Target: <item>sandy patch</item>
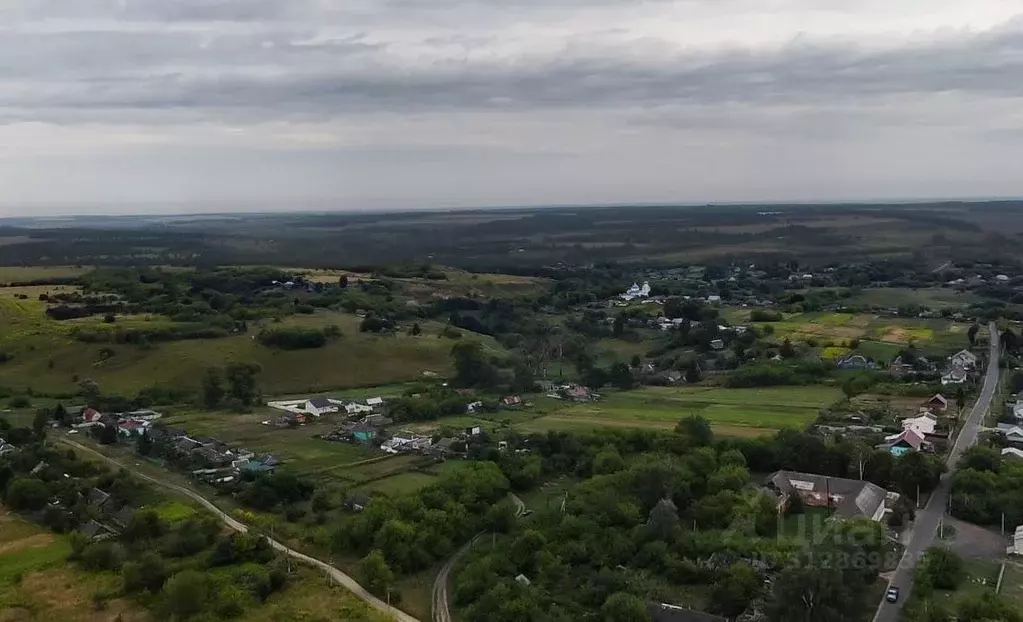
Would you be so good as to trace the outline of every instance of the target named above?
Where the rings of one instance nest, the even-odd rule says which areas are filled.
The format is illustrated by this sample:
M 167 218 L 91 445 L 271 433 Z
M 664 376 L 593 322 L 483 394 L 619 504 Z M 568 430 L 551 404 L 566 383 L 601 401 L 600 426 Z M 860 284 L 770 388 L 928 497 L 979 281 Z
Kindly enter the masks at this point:
M 62 622 L 108 622 L 119 619 L 123 622 L 141 622 L 149 619 L 148 614 L 127 601 L 120 599 L 107 601 L 105 608 L 96 612 L 92 602 L 92 591 L 74 576 L 74 572 L 67 568 L 62 568 L 28 574 L 18 587 L 23 602 L 32 604 L 35 611 L 35 620 L 58 620 Z M 12 622 L 27 618 L 14 617 L 9 620 L 5 617 L 0 619 L 4 622 Z
M 0 543 L 0 555 L 16 552 L 32 548 L 41 548 L 50 545 L 54 539 L 51 533 L 41 533 L 35 535 L 8 542 Z

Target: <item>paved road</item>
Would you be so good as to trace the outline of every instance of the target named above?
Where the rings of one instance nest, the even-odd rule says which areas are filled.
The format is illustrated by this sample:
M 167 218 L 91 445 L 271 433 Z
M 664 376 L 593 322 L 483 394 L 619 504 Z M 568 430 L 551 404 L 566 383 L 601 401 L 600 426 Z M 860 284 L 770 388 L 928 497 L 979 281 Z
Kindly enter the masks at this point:
M 393 607 L 371 594 L 354 579 L 340 570 L 326 563 L 294 550 L 275 540 L 267 538 L 273 548 L 284 553 L 292 558 L 313 566 L 325 572 L 337 583 L 343 586 L 366 603 L 400 622 L 419 622 L 417 619 Z M 151 477 L 95 450 L 69 439 L 60 439 L 65 443 L 77 449 L 95 455 L 112 464 L 133 473 L 137 477 L 191 498 L 205 507 L 230 528 L 243 533 L 248 531 L 248 526 L 225 513 L 210 501 L 190 489 Z
M 433 618 L 434 622 L 451 622 L 451 616 L 449 608 L 449 597 L 450 573 L 457 562 L 472 546 L 477 540 L 487 534 L 480 532 L 453 554 L 440 570 L 433 585 L 432 598 Z M 511 494 L 510 498 L 516 507 L 515 516 L 520 517 L 525 511 L 525 504 L 517 495 Z
M 948 459 L 948 470 L 924 508 L 917 511 L 915 524 L 910 541 L 889 585 L 900 588 L 899 602 L 892 604 L 882 600 L 874 618 L 874 622 L 894 622 L 899 619 L 903 604 L 909 599 L 912 590 L 916 563 L 925 551 L 932 546 L 940 520 L 948 505 L 952 474 L 961 455 L 976 442 L 978 432 L 991 404 L 999 378 L 999 340 L 996 325 L 992 322 L 989 326 L 991 340 L 988 365 L 981 392 L 956 440 Z

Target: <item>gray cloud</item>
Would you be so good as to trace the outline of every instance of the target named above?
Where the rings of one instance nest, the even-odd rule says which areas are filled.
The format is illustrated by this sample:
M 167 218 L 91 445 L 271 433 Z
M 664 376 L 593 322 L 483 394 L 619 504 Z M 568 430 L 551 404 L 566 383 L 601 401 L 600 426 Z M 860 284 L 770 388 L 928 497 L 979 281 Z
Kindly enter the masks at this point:
M 25 155 L 104 153 L 87 168 L 98 178 L 116 178 L 118 157 L 172 185 L 215 166 L 167 171 L 189 148 L 231 153 L 255 170 L 276 169 L 244 192 L 288 194 L 286 178 L 304 184 L 338 164 L 361 171 L 351 179 L 318 181 L 319 192 L 381 202 L 374 192 L 393 193 L 390 178 L 400 169 L 412 195 L 447 204 L 472 201 L 559 202 L 600 199 L 593 177 L 620 180 L 610 190 L 665 201 L 686 190 L 712 200 L 715 186 L 731 192 L 735 185 L 713 173 L 720 170 L 751 176 L 748 185 L 777 197 L 776 183 L 806 184 L 776 161 L 767 162 L 759 187 L 753 171 L 782 147 L 805 169 L 826 172 L 836 188 L 861 188 L 853 173 L 889 194 L 893 166 L 847 170 L 838 166 L 851 158 L 893 153 L 909 139 L 927 153 L 904 172 L 908 188 L 918 188 L 929 170 L 951 184 L 958 173 L 971 176 L 961 187 L 972 192 L 998 168 L 966 166 L 960 159 L 981 151 L 985 140 L 999 134 L 998 149 L 1012 150 L 1018 143 L 1019 108 L 1023 92 L 1023 8 L 1015 18 L 998 0 L 981 0 L 967 13 L 954 0 L 863 0 L 854 6 L 838 0 L 776 0 L 768 6 L 754 0 L 554 0 L 466 0 L 458 3 L 439 0 L 13 0 L 0 7 L 0 145 L 0 161 L 10 171 L 0 203 L 57 193 Z M 715 166 L 678 185 L 678 172 L 644 158 L 677 158 L 699 148 Z M 467 186 L 436 162 L 455 163 L 485 182 L 461 195 L 450 189 Z M 238 175 L 227 173 L 192 185 L 213 196 L 242 191 L 218 186 Z M 108 183 L 78 177 L 84 192 L 103 196 Z M 525 166 L 530 154 L 544 154 L 544 167 Z
M 434 49 L 436 58 L 412 66 L 394 50 L 397 44 L 375 41 L 361 32 L 319 41 L 298 30 L 220 36 L 213 39 L 187 32 L 78 32 L 43 35 L 13 34 L 2 42 L 17 54 L 0 54 L 0 90 L 7 118 L 30 114 L 56 120 L 68 109 L 132 111 L 160 108 L 202 112 L 213 118 L 242 114 L 252 118 L 277 118 L 295 115 L 321 119 L 381 109 L 398 111 L 595 106 L 651 106 L 671 103 L 788 105 L 795 103 L 840 101 L 917 93 L 964 92 L 997 97 L 1023 96 L 1023 28 L 1016 22 L 996 31 L 878 50 L 847 43 L 795 41 L 779 49 L 767 51 L 729 50 L 658 55 L 656 43 L 645 53 L 635 53 L 633 45 L 581 41 L 564 51 L 527 58 L 474 58 L 472 41 L 432 39 L 420 44 L 427 58 Z M 452 45 L 466 47 L 462 59 L 442 50 Z

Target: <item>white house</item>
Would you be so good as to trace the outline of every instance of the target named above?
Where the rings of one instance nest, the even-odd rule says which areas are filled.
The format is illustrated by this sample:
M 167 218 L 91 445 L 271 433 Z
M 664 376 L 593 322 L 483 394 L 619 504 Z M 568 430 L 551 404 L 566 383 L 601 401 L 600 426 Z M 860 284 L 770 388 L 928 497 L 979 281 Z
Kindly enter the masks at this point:
M 372 406 L 352 401 L 345 404 L 344 406 L 346 414 L 350 415 L 367 414 L 373 413 L 374 409 Z
M 305 401 L 304 408 L 304 412 L 311 415 L 318 417 L 326 414 L 339 412 L 340 408 L 337 404 L 327 398 L 317 397 Z
M 1003 458 L 1008 458 L 1023 459 L 1023 450 L 1013 447 L 1008 447 L 1001 450 L 1001 454 Z
M 971 352 L 964 349 L 951 356 L 949 359 L 953 367 L 962 367 L 968 370 L 974 368 L 979 363 L 979 358 Z
M 932 414 L 928 412 L 924 412 L 915 417 L 904 419 L 902 423 L 903 430 L 912 430 L 922 437 L 935 432 L 937 418 Z
M 367 399 L 366 400 L 366 404 L 369 406 L 374 408 L 382 406 L 384 402 L 383 398 L 379 397 L 372 397 Z
M 1023 402 L 1018 401 L 1013 407 L 1013 415 L 1015 419 L 1019 420 L 1023 420 Z
M 1002 434 L 1006 441 L 1012 443 L 1023 444 L 1023 428 L 1010 424 L 999 423 L 997 426 L 998 431 Z
M 627 301 L 649 297 L 651 289 L 648 282 L 646 282 L 641 286 L 634 282 L 631 287 L 624 293 L 620 295 L 620 299 Z
M 432 438 L 427 436 L 422 436 L 408 432 L 401 432 L 380 446 L 381 450 L 390 453 L 396 453 L 426 449 L 432 445 Z
M 1013 544 L 1006 548 L 1006 555 L 1023 555 L 1023 525 L 1016 527 L 1013 539 Z

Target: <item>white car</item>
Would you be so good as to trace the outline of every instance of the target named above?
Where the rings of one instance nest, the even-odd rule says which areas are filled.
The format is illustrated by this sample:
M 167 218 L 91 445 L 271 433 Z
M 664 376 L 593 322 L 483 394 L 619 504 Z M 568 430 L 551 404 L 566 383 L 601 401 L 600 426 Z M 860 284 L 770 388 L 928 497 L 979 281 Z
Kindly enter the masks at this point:
M 895 587 L 889 587 L 886 592 L 885 598 L 888 602 L 893 603 L 897 602 L 900 594 L 899 588 Z

